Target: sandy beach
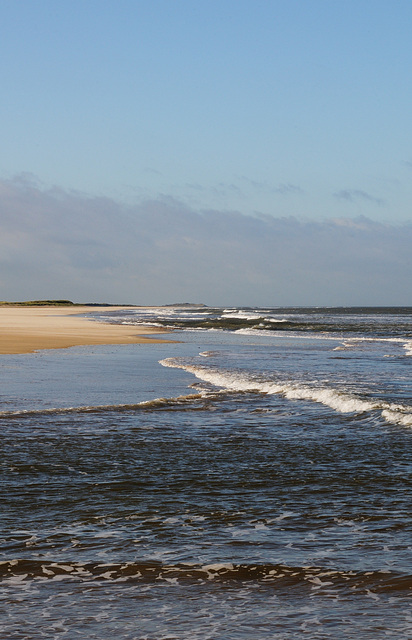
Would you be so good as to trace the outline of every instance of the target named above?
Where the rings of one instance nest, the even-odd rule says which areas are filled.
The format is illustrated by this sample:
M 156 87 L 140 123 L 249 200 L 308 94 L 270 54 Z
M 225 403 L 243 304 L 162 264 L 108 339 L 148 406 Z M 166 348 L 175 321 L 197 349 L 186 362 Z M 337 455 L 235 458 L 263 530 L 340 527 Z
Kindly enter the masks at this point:
M 43 349 L 57 349 L 83 345 L 124 344 L 156 342 L 164 342 L 150 335 L 161 333 L 161 329 L 153 329 L 149 327 L 139 327 L 138 332 L 134 326 L 126 325 L 113 325 L 96 321 L 88 318 L 81 317 L 77 314 L 92 313 L 121 309 L 128 309 L 128 307 L 89 307 L 85 306 L 65 307 L 44 306 L 40 307 L 29 306 L 25 307 L 0 306 L 0 354 L 15 354 L 30 353 Z

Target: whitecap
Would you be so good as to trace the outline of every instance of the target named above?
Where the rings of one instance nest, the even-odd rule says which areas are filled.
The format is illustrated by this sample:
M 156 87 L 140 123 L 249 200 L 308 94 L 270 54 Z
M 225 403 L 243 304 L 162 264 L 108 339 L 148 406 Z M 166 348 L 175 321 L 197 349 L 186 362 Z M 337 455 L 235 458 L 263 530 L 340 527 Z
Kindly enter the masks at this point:
M 289 382 L 281 383 L 245 375 L 237 372 L 191 365 L 186 363 L 183 358 L 168 358 L 159 362 L 164 366 L 174 368 L 180 368 L 192 373 L 200 380 L 231 391 L 262 393 L 270 395 L 279 394 L 291 400 L 308 400 L 322 404 L 340 413 L 362 413 L 380 410 L 382 416 L 386 421 L 401 424 L 405 426 L 412 426 L 412 407 L 401 405 L 395 405 L 372 399 L 364 399 L 348 392 L 326 387 L 315 387 Z

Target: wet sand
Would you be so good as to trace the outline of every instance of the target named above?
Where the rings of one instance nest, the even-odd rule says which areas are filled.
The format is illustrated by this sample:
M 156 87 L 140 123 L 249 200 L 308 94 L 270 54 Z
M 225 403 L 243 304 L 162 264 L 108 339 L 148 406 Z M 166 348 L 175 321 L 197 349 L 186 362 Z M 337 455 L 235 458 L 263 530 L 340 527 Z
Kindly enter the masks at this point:
M 25 307 L 0 306 L 0 354 L 15 354 L 30 353 L 43 349 L 57 349 L 83 345 L 126 344 L 168 341 L 155 338 L 154 334 L 162 333 L 161 329 L 128 325 L 114 325 L 78 316 L 78 314 L 112 311 L 119 309 L 129 309 L 129 307 L 89 307 L 85 306 L 67 307 L 44 306 L 40 307 L 29 306 Z

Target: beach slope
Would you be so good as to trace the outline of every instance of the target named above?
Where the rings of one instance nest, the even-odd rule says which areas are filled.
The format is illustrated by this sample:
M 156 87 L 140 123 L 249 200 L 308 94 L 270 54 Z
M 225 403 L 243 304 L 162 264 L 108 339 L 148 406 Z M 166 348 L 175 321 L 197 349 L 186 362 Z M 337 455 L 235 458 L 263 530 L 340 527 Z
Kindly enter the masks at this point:
M 0 354 L 15 354 L 30 353 L 43 349 L 56 349 L 84 345 L 123 344 L 158 342 L 165 342 L 158 338 L 154 338 L 153 334 L 162 333 L 161 329 L 139 326 L 138 330 L 131 325 L 118 325 L 95 321 L 91 319 L 79 316 L 79 314 L 92 313 L 122 309 L 126 311 L 127 307 L 92 307 L 84 306 L 69 307 L 43 306 L 39 307 L 31 306 L 0 306 Z

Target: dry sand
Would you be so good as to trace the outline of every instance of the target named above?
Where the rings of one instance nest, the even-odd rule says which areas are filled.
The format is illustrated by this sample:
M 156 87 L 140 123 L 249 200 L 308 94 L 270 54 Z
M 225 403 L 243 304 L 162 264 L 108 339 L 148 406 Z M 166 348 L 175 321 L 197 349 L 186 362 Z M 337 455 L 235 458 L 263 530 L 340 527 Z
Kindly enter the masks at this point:
M 149 327 L 134 327 L 130 325 L 112 325 L 77 316 L 76 314 L 91 313 L 121 309 L 128 309 L 128 307 L 58 307 L 48 306 L 36 307 L 30 306 L 24 307 L 0 306 L 0 354 L 14 354 L 29 353 L 43 349 L 56 349 L 82 345 L 123 344 L 157 342 L 165 342 L 149 335 L 162 333 L 162 330 Z

